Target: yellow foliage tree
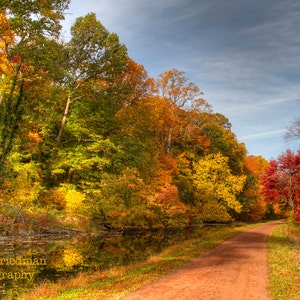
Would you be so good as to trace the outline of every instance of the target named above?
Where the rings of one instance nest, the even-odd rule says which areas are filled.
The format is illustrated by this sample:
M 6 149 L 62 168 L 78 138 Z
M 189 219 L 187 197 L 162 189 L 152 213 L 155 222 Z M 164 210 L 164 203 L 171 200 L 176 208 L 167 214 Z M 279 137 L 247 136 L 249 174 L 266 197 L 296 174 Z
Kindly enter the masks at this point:
M 2 77 L 6 75 L 11 75 L 11 71 L 6 51 L 7 46 L 10 45 L 14 44 L 14 34 L 12 30 L 11 31 L 10 26 L 5 14 L 4 13 L 0 13 L 0 33 L 1 31 L 0 38 L 0 77 Z
M 231 209 L 236 212 L 240 212 L 242 207 L 240 203 L 236 198 L 236 195 L 242 191 L 247 176 L 236 176 L 232 174 L 228 164 L 228 158 L 223 156 L 220 153 L 207 155 L 194 164 L 195 173 L 193 179 L 197 197 L 196 201 L 198 210 L 200 213 L 200 217 L 205 221 L 229 221 L 230 217 L 228 213 Z
M 85 195 L 75 190 L 68 190 L 66 193 L 65 197 L 66 203 L 66 212 L 69 214 L 74 214 L 79 211 L 83 204 L 83 202 L 85 199 Z
M 83 261 L 83 257 L 78 250 L 74 247 L 69 247 L 65 249 L 63 255 L 63 261 L 66 267 L 70 268 L 76 265 L 80 265 Z
M 35 203 L 38 198 L 40 193 L 43 189 L 40 179 L 39 171 L 36 165 L 32 162 L 24 164 L 17 163 L 18 159 L 18 154 L 11 157 L 12 162 L 14 162 L 14 166 L 13 171 L 17 174 L 15 178 L 5 179 L 2 187 L 3 191 L 0 200 L 4 203 L 8 203 L 13 206 L 30 211 L 35 209 Z

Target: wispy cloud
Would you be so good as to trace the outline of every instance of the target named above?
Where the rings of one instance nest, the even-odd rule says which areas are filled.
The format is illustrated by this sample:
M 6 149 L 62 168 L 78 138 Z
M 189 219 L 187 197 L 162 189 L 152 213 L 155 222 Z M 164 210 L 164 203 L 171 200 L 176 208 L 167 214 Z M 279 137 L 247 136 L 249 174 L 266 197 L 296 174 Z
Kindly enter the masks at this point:
M 271 137 L 280 135 L 284 136 L 282 135 L 286 132 L 285 131 L 284 129 L 281 129 L 277 130 L 273 130 L 269 131 L 259 132 L 256 133 L 243 136 L 240 136 L 239 139 L 243 141 L 251 140 L 256 139 L 254 140 L 261 139 L 265 139 L 267 137 Z

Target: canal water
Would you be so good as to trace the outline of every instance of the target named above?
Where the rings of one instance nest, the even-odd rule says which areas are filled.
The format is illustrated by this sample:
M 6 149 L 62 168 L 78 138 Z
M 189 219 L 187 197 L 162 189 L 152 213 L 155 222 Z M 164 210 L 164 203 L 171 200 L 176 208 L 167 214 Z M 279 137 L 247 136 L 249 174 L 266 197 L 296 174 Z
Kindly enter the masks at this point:
M 167 247 L 171 245 L 181 243 L 183 240 L 196 237 L 201 235 L 201 228 L 199 229 L 165 232 L 151 232 L 137 233 L 129 235 L 114 234 L 110 234 L 99 236 L 88 236 L 66 237 L 38 235 L 27 237 L 16 236 L 12 237 L 0 237 L 0 299 L 18 299 L 18 295 L 30 290 L 34 285 L 44 282 L 55 282 L 61 278 L 66 278 L 74 276 L 80 272 L 89 272 L 102 271 L 112 267 L 128 265 L 130 263 L 146 260 L 149 256 L 154 255 L 162 251 Z

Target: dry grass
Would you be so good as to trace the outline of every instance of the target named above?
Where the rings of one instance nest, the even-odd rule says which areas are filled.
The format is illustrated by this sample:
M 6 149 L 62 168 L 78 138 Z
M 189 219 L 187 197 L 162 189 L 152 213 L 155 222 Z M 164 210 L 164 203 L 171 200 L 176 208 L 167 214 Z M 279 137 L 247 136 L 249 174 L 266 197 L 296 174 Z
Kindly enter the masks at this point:
M 269 254 L 268 258 L 270 271 L 270 280 L 269 287 L 273 299 L 278 300 L 300 300 L 300 228 L 288 224 L 284 224 L 278 226 L 274 229 L 268 242 L 269 250 Z
M 34 293 L 29 293 L 21 298 L 23 299 L 21 300 L 33 300 L 35 296 L 36 299 L 41 299 L 45 296 L 50 297 L 53 299 L 54 299 L 59 296 L 59 294 L 58 290 L 51 287 L 51 284 L 43 283 L 44 284 L 40 284 L 37 288 L 34 289 Z

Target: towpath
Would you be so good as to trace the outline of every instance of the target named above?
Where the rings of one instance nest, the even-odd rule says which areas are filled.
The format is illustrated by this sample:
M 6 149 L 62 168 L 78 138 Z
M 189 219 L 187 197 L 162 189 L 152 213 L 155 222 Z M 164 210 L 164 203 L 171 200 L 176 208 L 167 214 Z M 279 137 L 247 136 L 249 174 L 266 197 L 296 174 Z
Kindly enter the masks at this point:
M 267 254 L 267 247 L 266 242 L 271 231 L 279 222 L 267 223 L 249 230 L 234 237 L 168 275 L 126 296 L 123 300 L 230 300 L 267 300 L 271 298 L 267 289 L 268 279 Z

